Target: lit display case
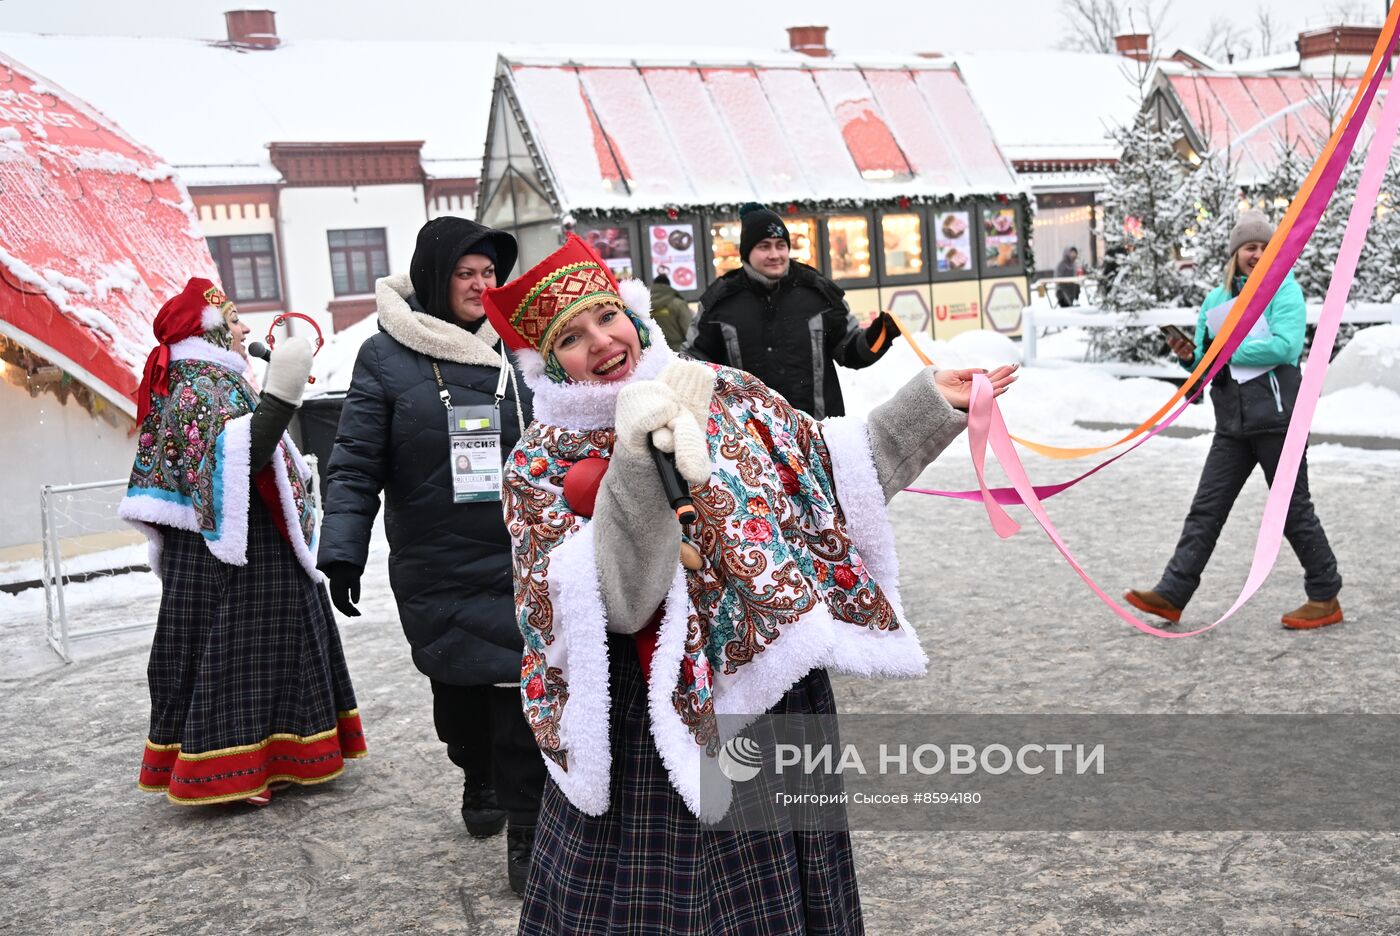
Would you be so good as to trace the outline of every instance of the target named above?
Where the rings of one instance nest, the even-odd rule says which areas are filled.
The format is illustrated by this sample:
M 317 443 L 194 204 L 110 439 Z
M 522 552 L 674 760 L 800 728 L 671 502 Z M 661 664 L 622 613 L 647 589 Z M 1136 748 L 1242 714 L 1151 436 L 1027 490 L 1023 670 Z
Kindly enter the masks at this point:
M 831 216 L 824 219 L 826 252 L 828 264 L 828 274 L 832 280 L 844 286 L 874 285 L 876 280 L 875 269 L 875 259 L 872 252 L 870 215 L 861 213 Z

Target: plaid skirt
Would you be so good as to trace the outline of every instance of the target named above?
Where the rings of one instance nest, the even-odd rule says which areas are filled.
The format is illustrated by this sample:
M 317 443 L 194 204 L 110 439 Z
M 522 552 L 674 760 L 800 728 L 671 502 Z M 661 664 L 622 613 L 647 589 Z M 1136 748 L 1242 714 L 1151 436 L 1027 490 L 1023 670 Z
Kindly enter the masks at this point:
M 162 528 L 162 598 L 147 672 L 152 704 L 150 730 L 138 785 L 144 790 L 168 793 L 170 800 L 183 804 L 207 804 L 239 799 L 264 791 L 271 780 L 310 784 L 332 779 L 342 771 L 344 759 L 364 755 L 365 746 L 354 695 L 325 587 L 311 581 L 255 494 L 249 516 L 247 566 L 224 564 L 211 554 L 199 533 Z
M 592 817 L 572 806 L 551 778 L 546 784 L 519 928 L 521 936 L 624 934 L 631 936 L 727 936 L 735 934 L 850 936 L 864 933 L 848 832 L 728 832 L 702 826 L 672 787 L 651 736 L 645 685 L 632 638 L 610 635 L 611 686 L 610 737 L 612 760 L 609 811 Z M 785 714 L 834 714 L 836 709 L 827 672 L 816 669 L 798 682 L 770 712 Z

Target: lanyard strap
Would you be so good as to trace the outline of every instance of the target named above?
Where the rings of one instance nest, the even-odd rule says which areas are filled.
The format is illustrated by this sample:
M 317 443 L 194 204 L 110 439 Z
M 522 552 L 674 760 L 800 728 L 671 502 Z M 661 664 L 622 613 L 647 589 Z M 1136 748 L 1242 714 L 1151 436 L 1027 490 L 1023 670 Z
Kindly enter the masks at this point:
M 438 363 L 435 361 L 431 361 L 432 370 L 439 389 L 439 396 L 450 415 L 452 408 L 452 402 L 450 394 L 441 375 Z
M 507 359 L 502 353 L 502 365 L 499 371 L 497 384 L 494 396 L 494 404 L 498 411 L 505 397 L 507 384 L 513 377 L 512 369 Z M 450 393 L 442 377 L 438 363 L 434 360 L 431 364 L 435 379 L 439 389 L 439 396 L 449 413 L 453 406 Z

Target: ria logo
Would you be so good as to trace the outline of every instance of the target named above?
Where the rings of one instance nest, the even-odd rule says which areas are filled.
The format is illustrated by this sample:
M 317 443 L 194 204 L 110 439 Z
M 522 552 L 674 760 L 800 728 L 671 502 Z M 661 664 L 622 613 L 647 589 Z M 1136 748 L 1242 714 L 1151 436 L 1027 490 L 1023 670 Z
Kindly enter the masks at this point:
M 751 738 L 740 736 L 730 740 L 722 747 L 717 760 L 719 769 L 726 777 L 735 782 L 745 782 L 757 776 L 762 771 L 762 751 L 758 743 Z

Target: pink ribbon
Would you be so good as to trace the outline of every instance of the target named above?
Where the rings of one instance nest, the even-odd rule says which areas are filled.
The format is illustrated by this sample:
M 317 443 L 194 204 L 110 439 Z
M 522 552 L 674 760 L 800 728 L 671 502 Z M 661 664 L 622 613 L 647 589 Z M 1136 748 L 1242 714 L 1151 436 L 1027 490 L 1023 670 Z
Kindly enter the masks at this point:
M 1288 230 L 1275 262 L 1263 271 L 1263 281 L 1232 332 L 1224 338 L 1220 352 L 1197 387 L 1167 418 L 1147 432 L 1130 447 L 1070 480 L 1051 485 L 1036 486 L 1032 489 L 1039 498 L 1049 498 L 1072 487 L 1128 454 L 1176 421 L 1227 363 L 1272 300 L 1287 273 L 1293 267 L 1324 213 L 1352 151 L 1386 71 L 1384 67 L 1376 70 L 1362 94 L 1361 101 L 1344 130 L 1316 185 L 1306 198 L 1296 224 Z M 967 500 L 983 500 L 983 490 L 947 491 L 912 487 L 905 489 L 913 493 Z M 1027 503 L 1013 488 L 992 488 L 989 493 L 1001 504 Z M 1394 49 L 1397 33 L 1392 32 L 1387 43 L 1387 56 Z M 1376 138 L 1372 139 L 1370 152 L 1374 153 Z
M 1233 615 L 1263 585 L 1278 555 L 1288 509 L 1347 296 L 1350 289 L 1400 123 L 1400 95 L 1388 94 L 1365 164 L 1307 362 L 1277 470 L 1266 503 L 1250 572 L 1242 591 L 1227 612 L 1211 625 L 1187 632 L 1166 631 L 1146 624 L 1109 597 L 1090 577 L 1069 550 L 1043 508 L 1041 491 L 1057 493 L 1135 449 L 1172 420 L 1159 426 L 1131 448 L 1068 483 L 1039 489 L 1030 483 L 986 375 L 974 374 L 969 414 L 969 443 L 980 490 L 946 495 L 960 497 L 969 492 L 983 501 L 993 528 L 1003 539 L 1019 531 L 1019 525 L 1003 510 L 1002 503 L 1024 503 L 1067 562 L 1109 608 L 1138 630 L 1163 638 L 1190 637 L 1209 631 Z M 1011 482 L 1011 489 L 989 489 L 985 477 L 985 457 L 988 444 Z M 1218 372 L 1258 316 L 1253 304 L 1254 317 L 1242 320 L 1206 380 Z M 1270 285 L 1266 284 L 1256 296 L 1275 291 L 1281 275 Z M 1355 124 L 1364 122 L 1365 107 L 1357 110 Z M 944 493 L 912 489 L 920 493 Z

